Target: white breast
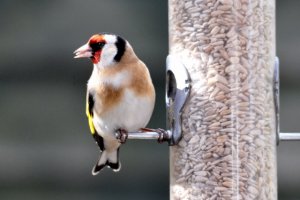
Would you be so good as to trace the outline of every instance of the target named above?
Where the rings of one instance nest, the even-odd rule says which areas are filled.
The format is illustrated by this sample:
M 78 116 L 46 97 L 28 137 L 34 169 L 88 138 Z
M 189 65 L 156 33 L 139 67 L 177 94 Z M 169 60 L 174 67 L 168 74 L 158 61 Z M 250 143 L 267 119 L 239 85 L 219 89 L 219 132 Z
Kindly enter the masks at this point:
M 154 107 L 154 103 L 153 99 L 151 99 L 144 97 L 140 97 L 136 96 L 134 92 L 128 89 L 126 89 L 122 100 L 120 104 L 110 111 L 101 116 L 102 117 L 96 116 L 94 118 L 94 122 L 97 130 L 101 130 L 102 134 L 102 137 L 114 137 L 114 131 L 120 128 L 127 130 L 128 132 L 135 131 L 145 127 L 149 121 Z
M 91 76 L 88 82 L 88 88 L 96 87 L 100 84 L 103 83 L 111 85 L 116 88 L 118 88 L 122 86 L 122 85 L 126 85 L 129 81 L 131 79 L 130 74 L 127 70 L 123 70 L 118 73 L 117 73 L 112 76 L 108 77 L 104 77 L 99 74 L 98 66 L 94 64 L 94 68 Z
M 99 116 L 95 113 L 93 121 L 97 131 L 102 137 L 113 140 L 115 131 L 120 128 L 124 129 L 128 131 L 135 131 L 146 126 L 150 119 L 153 111 L 154 105 L 154 98 L 144 97 L 138 96 L 130 89 L 125 89 L 124 94 L 122 98 L 121 103 L 109 111 Z M 105 77 L 99 78 L 98 69 L 96 65 L 91 76 L 88 82 L 88 89 L 95 88 L 104 83 L 109 84 L 117 88 L 121 86 L 121 84 L 126 84 L 127 81 L 130 80 L 130 74 L 126 70 L 116 74 L 112 77 L 106 78 Z
M 110 77 L 103 77 L 101 81 L 106 84 L 112 85 L 113 87 L 118 88 L 119 88 L 124 85 L 128 85 L 127 84 L 129 81 L 131 77 L 130 78 L 130 73 L 126 70 L 122 70 L 122 71 Z

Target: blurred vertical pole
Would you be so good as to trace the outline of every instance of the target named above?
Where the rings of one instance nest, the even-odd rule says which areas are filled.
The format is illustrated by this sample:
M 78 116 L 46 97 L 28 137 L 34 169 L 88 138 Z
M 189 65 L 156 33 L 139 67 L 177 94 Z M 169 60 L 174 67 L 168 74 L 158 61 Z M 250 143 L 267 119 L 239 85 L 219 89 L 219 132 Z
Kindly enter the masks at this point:
M 169 53 L 181 60 L 188 70 L 192 80 L 191 93 L 183 112 L 182 119 L 183 136 L 179 144 L 171 147 L 170 172 L 170 196 L 172 200 L 186 199 L 205 200 L 224 199 L 237 200 L 244 199 L 277 200 L 276 138 L 276 131 L 274 101 L 273 80 L 275 60 L 275 0 L 169 0 Z

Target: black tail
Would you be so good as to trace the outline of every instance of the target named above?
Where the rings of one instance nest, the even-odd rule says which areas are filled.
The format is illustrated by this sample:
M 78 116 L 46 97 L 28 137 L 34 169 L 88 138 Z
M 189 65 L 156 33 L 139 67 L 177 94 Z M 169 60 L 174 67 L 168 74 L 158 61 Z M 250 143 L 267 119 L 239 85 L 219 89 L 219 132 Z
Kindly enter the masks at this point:
M 94 167 L 92 171 L 93 176 L 94 175 L 96 175 L 106 166 L 107 166 L 112 169 L 113 169 L 114 172 L 118 172 L 121 168 L 121 165 L 119 161 L 119 149 L 116 149 L 118 150 L 112 152 L 108 152 L 105 150 L 102 152 L 97 163 Z

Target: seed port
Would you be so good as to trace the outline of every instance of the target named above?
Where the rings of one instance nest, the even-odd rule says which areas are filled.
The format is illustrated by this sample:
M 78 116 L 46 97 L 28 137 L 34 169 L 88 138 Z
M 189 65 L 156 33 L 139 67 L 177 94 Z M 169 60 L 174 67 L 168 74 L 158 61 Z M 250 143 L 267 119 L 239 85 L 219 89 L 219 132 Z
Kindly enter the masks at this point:
M 191 82 L 190 77 L 186 68 L 182 63 L 181 60 L 174 56 L 169 55 L 167 58 L 167 67 L 166 72 L 167 76 L 166 87 L 166 96 L 167 118 L 167 126 L 171 133 L 171 138 L 168 145 L 177 145 L 180 140 L 182 136 L 181 117 L 182 109 L 185 104 L 190 93 L 191 86 L 190 84 Z
M 167 70 L 166 75 L 166 105 L 168 109 L 167 110 L 167 120 L 168 128 L 176 126 L 175 125 L 174 111 L 172 108 L 176 96 L 176 92 L 177 86 L 176 79 L 174 74 L 171 70 Z
M 176 94 L 176 90 L 177 86 L 176 80 L 173 72 L 172 71 L 168 70 L 166 74 L 167 74 L 166 79 L 166 90 L 167 96 L 166 103 L 169 104 L 170 104 L 171 100 L 173 102 L 175 98 Z

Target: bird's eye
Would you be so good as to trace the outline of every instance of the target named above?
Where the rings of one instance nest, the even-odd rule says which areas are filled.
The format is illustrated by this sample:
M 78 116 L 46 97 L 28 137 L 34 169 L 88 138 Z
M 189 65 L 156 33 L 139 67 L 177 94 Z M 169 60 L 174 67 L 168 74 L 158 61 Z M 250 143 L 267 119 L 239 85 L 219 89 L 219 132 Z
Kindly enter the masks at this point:
M 100 49 L 104 47 L 103 46 L 106 44 L 103 42 L 99 42 L 98 45 Z
M 101 50 L 104 46 L 106 44 L 103 42 L 100 42 L 96 43 L 90 44 L 91 47 L 94 52 L 97 51 Z

